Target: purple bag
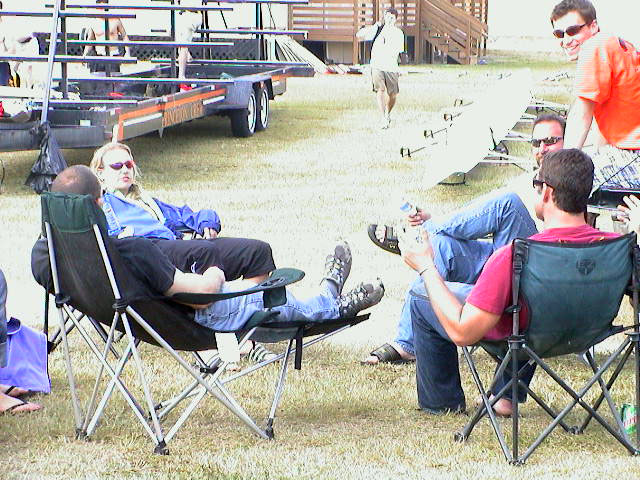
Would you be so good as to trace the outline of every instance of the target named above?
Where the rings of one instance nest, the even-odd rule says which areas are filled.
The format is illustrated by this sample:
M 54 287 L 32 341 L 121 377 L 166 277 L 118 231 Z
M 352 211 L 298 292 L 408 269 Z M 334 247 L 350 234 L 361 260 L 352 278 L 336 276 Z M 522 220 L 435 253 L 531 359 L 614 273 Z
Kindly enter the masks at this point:
M 0 384 L 19 387 L 27 390 L 45 393 L 50 393 L 50 379 L 48 374 L 47 351 L 47 340 L 44 334 L 22 324 L 19 320 L 12 317 L 7 321 L 7 368 L 0 368 Z

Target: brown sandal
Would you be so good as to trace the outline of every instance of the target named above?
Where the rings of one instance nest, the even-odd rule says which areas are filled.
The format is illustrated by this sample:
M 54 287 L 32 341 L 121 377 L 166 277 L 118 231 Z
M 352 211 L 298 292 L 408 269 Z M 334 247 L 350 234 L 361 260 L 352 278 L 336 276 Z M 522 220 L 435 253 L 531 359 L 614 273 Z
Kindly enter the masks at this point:
M 398 237 L 396 235 L 393 227 L 389 226 L 385 226 L 385 231 L 384 240 L 380 241 L 376 236 L 377 224 L 369 224 L 367 232 L 369 237 L 374 244 L 380 248 L 391 253 L 399 255 L 401 254 L 399 247 Z

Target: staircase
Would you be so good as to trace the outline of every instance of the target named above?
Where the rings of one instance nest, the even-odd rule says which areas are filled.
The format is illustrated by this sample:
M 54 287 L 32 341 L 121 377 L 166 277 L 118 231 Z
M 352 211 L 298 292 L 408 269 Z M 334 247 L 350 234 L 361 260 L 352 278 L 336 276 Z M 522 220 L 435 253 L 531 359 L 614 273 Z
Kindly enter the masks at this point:
M 466 64 L 473 63 L 486 47 L 488 0 L 311 0 L 303 4 L 293 4 L 289 6 L 289 28 L 308 31 L 307 40 L 327 43 L 350 44 L 352 63 L 366 62 L 366 51 L 355 39 L 355 33 L 362 27 L 373 23 L 381 18 L 384 10 L 392 6 L 398 10 L 398 25 L 412 41 L 408 41 L 407 45 L 413 59 L 417 63 L 447 60 Z
M 422 59 L 418 56 L 420 48 L 416 48 L 416 58 L 432 63 L 439 57 L 441 61 L 453 60 L 455 62 L 465 64 L 475 63 L 479 55 L 486 54 L 488 0 L 465 1 L 443 0 L 421 0 L 419 38 L 426 43 L 425 55 Z

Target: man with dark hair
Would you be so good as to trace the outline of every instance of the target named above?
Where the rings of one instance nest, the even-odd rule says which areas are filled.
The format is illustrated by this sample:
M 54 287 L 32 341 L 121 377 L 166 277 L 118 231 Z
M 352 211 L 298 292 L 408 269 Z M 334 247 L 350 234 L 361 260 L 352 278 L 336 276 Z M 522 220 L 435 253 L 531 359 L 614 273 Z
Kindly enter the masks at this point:
M 589 0 L 563 0 L 554 7 L 551 16 L 551 22 L 554 26 L 554 22 L 571 12 L 574 12 L 579 14 L 586 25 L 590 25 L 595 21 L 597 16 L 595 8 Z
M 425 229 L 422 233 L 422 243 L 410 238 L 401 238 L 400 247 L 404 261 L 420 275 L 423 284 L 412 292 L 410 310 L 413 326 L 417 366 L 416 370 L 418 398 L 421 409 L 433 414 L 465 411 L 465 397 L 461 387 L 456 346 L 472 345 L 482 339 L 499 340 L 509 337 L 512 327 L 512 316 L 503 312 L 511 303 L 511 268 L 512 244 L 503 246 L 490 256 L 476 281 L 472 283 L 460 283 L 445 281 L 438 271 L 429 233 Z M 534 208 L 537 216 L 544 224 L 543 232 L 530 236 L 534 240 L 550 242 L 585 243 L 616 237 L 618 234 L 602 232 L 586 224 L 584 214 L 591 189 L 593 176 L 593 164 L 590 157 L 576 148 L 549 153 L 545 156 L 533 185 L 536 194 Z M 498 414 L 511 415 L 511 401 L 503 397 L 494 407 Z M 526 328 L 527 314 L 524 310 L 520 315 L 520 327 Z M 534 369 L 529 368 L 522 380 L 530 382 Z M 517 401 L 524 402 L 527 392 L 520 390 Z M 503 383 L 497 386 L 498 391 L 508 381 L 503 378 Z
M 531 145 L 532 145 L 533 154 L 538 166 L 540 166 L 542 159 L 547 152 L 552 151 L 556 151 L 564 147 L 564 138 L 566 125 L 566 121 L 562 116 L 552 113 L 544 113 L 537 116 L 533 124 Z
M 605 146 L 592 158 L 596 167 L 593 190 L 603 187 L 640 188 L 640 54 L 632 44 L 617 36 L 600 32 L 595 9 L 589 0 L 563 0 L 553 9 L 550 20 L 553 27 L 553 35 L 558 39 L 569 60 L 577 61 L 575 85 L 573 90 L 575 97 L 568 116 L 565 143 L 566 148 L 582 148 L 594 118 L 600 131 L 599 147 Z
M 399 88 L 398 81 L 400 73 L 398 65 L 398 56 L 404 49 L 404 34 L 396 25 L 398 12 L 395 8 L 391 7 L 385 10 L 382 21 L 362 28 L 356 34 L 356 38 L 372 41 L 371 57 L 370 64 L 373 90 L 377 96 L 377 102 L 382 115 L 382 129 L 388 129 L 391 121 L 390 114 L 395 104 Z
M 56 192 L 62 192 L 86 195 L 90 195 L 98 203 L 102 195 L 102 190 L 99 182 L 89 167 L 82 165 L 74 165 L 66 169 L 57 176 L 52 185 L 51 191 Z
M 416 214 L 408 217 L 409 224 L 413 226 L 421 226 L 431 234 L 437 268 L 445 280 L 467 283 L 474 283 L 490 255 L 496 250 L 518 237 L 528 237 L 537 232 L 536 226 L 522 199 L 522 193 L 507 192 L 503 191 L 477 200 L 463 208 L 444 218 L 432 219 L 430 213 L 418 208 Z M 361 363 L 369 365 L 412 361 L 415 357 L 410 312 L 411 291 L 417 286 L 422 285 L 422 281 L 418 276 L 407 292 L 398 324 L 396 337 L 393 342 L 383 344 L 371 352 Z M 562 148 L 565 121 L 561 116 L 549 113 L 542 114 L 535 119 L 532 134 L 532 153 L 539 166 L 544 155 Z M 382 225 L 375 233 L 379 240 L 378 245 L 383 241 L 389 228 Z M 493 241 L 480 240 L 490 234 Z
M 351 269 L 351 254 L 347 242 L 339 242 L 327 259 L 325 274 L 320 284 L 320 293 L 304 301 L 298 300 L 288 291 L 285 304 L 274 308 L 279 312 L 278 321 L 311 320 L 321 321 L 353 316 L 358 312 L 379 303 L 384 293 L 384 288 L 379 279 L 369 283 L 361 283 L 349 292 L 343 294 L 342 289 Z M 227 292 L 233 290 L 226 285 L 224 272 L 214 265 L 200 274 L 181 272 L 159 248 L 148 239 L 141 237 L 109 238 L 119 252 L 135 277 L 147 285 L 155 294 L 169 297 L 177 293 L 210 293 Z M 241 329 L 253 314 L 264 309 L 262 292 L 215 302 L 209 305 L 193 306 L 192 314 L 194 321 L 213 330 L 232 331 Z M 98 179 L 89 171 L 91 176 L 87 175 L 88 167 L 69 167 L 61 172 L 51 186 L 53 192 L 75 193 L 92 196 L 99 206 L 103 198 L 95 195 Z M 44 286 L 49 285 L 50 275 L 46 242 L 39 240 L 32 251 L 32 271 L 38 283 Z

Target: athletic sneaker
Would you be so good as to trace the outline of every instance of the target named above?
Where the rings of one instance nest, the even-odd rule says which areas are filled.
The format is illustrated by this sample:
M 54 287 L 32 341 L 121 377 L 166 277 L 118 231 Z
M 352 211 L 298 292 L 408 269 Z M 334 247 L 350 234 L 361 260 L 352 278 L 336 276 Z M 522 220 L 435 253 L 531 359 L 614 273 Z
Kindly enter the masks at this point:
M 390 117 L 385 115 L 382 120 L 381 124 L 381 128 L 384 129 L 388 129 L 390 125 L 391 119 L 390 121 Z
M 352 262 L 352 257 L 349 245 L 346 241 L 340 241 L 335 247 L 334 252 L 326 257 L 325 268 L 325 272 L 322 281 L 328 280 L 336 286 L 336 297 L 342 293 L 343 286 L 350 273 Z
M 361 283 L 352 290 L 340 296 L 338 300 L 339 304 L 339 313 L 341 317 L 353 317 L 359 312 L 375 305 L 380 302 L 384 294 L 384 286 L 379 278 L 371 283 Z

